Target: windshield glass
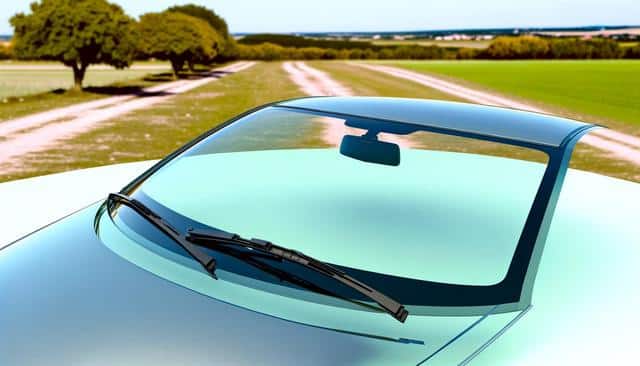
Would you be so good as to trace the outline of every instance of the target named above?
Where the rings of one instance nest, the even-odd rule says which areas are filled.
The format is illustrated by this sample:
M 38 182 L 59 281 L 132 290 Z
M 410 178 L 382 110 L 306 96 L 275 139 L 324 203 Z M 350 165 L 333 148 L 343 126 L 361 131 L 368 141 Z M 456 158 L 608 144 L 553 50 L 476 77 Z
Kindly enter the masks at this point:
M 396 166 L 364 162 L 341 154 L 339 148 L 344 135 L 362 136 L 366 131 L 344 126 L 347 117 L 304 112 L 280 107 L 270 107 L 250 114 L 205 138 L 161 168 L 129 193 L 168 219 L 190 226 L 208 226 L 250 237 L 262 238 L 338 266 L 403 303 L 421 305 L 427 298 L 426 284 L 481 286 L 495 285 L 505 277 L 525 222 L 546 167 L 547 156 L 538 151 L 485 141 L 419 131 L 404 135 L 380 133 L 378 139 L 400 146 L 400 163 Z M 138 217 L 122 214 L 121 224 L 148 242 L 147 247 L 171 254 L 171 260 L 187 260 L 180 248 L 162 235 L 152 233 Z M 218 267 L 244 276 L 260 277 L 267 281 L 269 277 L 236 262 L 221 260 Z M 458 305 L 455 301 L 438 305 Z

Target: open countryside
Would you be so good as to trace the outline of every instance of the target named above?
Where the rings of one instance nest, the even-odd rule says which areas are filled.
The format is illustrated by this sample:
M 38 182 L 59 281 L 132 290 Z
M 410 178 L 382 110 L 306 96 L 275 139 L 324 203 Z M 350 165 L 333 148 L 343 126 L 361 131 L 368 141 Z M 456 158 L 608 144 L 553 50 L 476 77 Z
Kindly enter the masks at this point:
M 8 103 L 10 97 L 20 97 L 53 91 L 60 93 L 72 87 L 73 82 L 69 74 L 69 69 L 58 63 L 40 62 L 29 63 L 10 61 L 0 62 L 0 102 Z M 142 78 L 152 73 L 170 72 L 170 66 L 165 63 L 155 62 L 136 62 L 129 68 L 120 70 L 104 65 L 96 65 L 88 70 L 84 85 L 89 90 L 96 87 L 102 87 L 119 83 L 123 83 Z
M 423 62 L 401 61 L 389 64 L 424 73 L 436 75 L 460 83 L 471 84 L 476 87 L 530 101 L 544 108 L 550 109 L 558 113 L 624 130 L 636 134 L 640 134 L 640 104 L 634 101 L 640 100 L 640 61 L 610 60 L 593 61 L 516 61 L 502 62 L 480 61 L 456 62 Z
M 132 31 L 125 34 L 116 32 L 107 36 L 127 39 L 115 57 L 103 57 L 112 50 L 97 54 L 85 54 L 69 62 L 56 48 L 35 50 L 31 45 L 40 36 L 37 23 L 27 15 L 18 15 L 13 22 L 22 30 L 2 48 L 9 59 L 0 63 L 0 181 L 5 181 L 101 165 L 161 158 L 193 138 L 237 114 L 259 105 L 285 99 L 311 95 L 359 95 L 427 98 L 498 105 L 555 114 L 602 124 L 613 129 L 584 138 L 571 167 L 640 182 L 640 59 L 640 48 L 634 35 L 621 32 L 599 37 L 520 35 L 493 35 L 476 40 L 408 39 L 359 39 L 273 35 L 244 35 L 234 39 L 221 17 L 208 9 L 193 4 L 145 15 L 136 20 L 114 8 L 103 8 Z M 311 146 L 327 142 L 322 136 L 310 136 L 304 141 Z M 68 0 L 45 0 L 42 5 L 70 5 Z M 56 63 L 37 61 L 58 59 Z M 131 34 L 145 35 L 131 39 Z

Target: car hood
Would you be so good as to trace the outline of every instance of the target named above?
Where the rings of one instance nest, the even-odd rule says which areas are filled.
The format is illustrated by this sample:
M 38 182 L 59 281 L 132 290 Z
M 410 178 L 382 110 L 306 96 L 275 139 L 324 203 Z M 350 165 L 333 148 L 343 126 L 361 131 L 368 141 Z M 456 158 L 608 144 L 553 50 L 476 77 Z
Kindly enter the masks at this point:
M 276 315 L 261 311 L 259 301 L 250 308 L 206 296 L 155 275 L 133 264 L 103 245 L 94 228 L 94 219 L 99 205 L 93 205 L 14 243 L 0 251 L 0 358 L 1 365 L 53 365 L 57 364 L 104 365 L 126 364 L 189 365 L 231 364 L 238 365 L 261 364 L 341 364 L 360 365 L 417 364 L 425 360 L 427 364 L 459 363 L 482 347 L 518 316 L 514 313 L 463 317 L 410 316 L 405 326 L 380 313 L 397 331 L 392 334 L 379 334 L 347 324 L 341 327 L 323 326 L 322 322 L 313 324 L 287 317 L 287 313 Z

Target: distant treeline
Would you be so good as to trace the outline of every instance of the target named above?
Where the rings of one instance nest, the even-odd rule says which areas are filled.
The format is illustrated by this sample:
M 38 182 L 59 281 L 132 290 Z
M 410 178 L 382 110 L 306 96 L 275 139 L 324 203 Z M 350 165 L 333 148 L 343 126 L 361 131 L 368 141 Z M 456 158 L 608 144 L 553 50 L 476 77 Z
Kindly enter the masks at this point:
M 345 59 L 439 59 L 454 58 L 456 54 L 451 54 L 453 57 L 448 56 L 449 51 L 444 48 L 435 46 L 426 46 L 412 45 L 393 47 L 388 47 L 379 49 L 365 48 L 338 49 L 314 47 L 284 47 L 280 45 L 271 43 L 264 43 L 256 45 L 237 44 L 234 51 L 234 55 L 237 59 L 260 60 L 270 61 L 291 59 L 296 60 L 322 60 Z
M 380 46 L 368 42 L 341 40 L 337 41 L 314 39 L 289 35 L 279 35 L 262 34 L 247 36 L 239 40 L 233 53 L 233 57 L 241 59 L 264 60 L 301 59 L 412 59 L 420 60 L 429 59 L 499 59 L 503 60 L 524 59 L 597 59 L 640 58 L 640 44 L 633 47 L 623 48 L 614 40 L 603 38 L 597 38 L 585 40 L 576 38 L 546 38 L 531 36 L 522 36 L 516 37 L 508 36 L 498 37 L 485 49 L 459 48 L 448 48 L 435 46 L 409 45 L 398 45 Z
M 614 40 L 606 38 L 581 39 L 575 38 L 544 38 L 532 36 L 521 36 L 519 37 L 497 37 L 487 48 L 482 50 L 460 49 L 457 54 L 457 58 L 462 59 L 478 58 L 483 59 L 605 59 L 628 58 L 640 58 L 640 44 L 634 47 L 622 48 L 619 43 Z
M 341 50 L 344 49 L 370 49 L 375 50 L 383 48 L 367 41 L 332 40 L 324 39 L 310 38 L 292 35 L 278 34 L 254 34 L 250 35 L 247 35 L 237 41 L 241 44 L 248 45 L 257 45 L 265 43 L 270 43 L 285 47 L 300 48 L 306 48 L 311 47 L 331 49 Z

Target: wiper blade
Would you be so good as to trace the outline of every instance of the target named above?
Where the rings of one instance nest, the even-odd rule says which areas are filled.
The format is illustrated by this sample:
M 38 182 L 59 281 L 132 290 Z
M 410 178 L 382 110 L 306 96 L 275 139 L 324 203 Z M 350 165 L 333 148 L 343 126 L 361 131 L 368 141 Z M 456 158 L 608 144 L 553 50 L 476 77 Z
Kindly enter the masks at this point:
M 195 245 L 189 241 L 177 230 L 160 216 L 139 201 L 123 194 L 116 193 L 112 193 L 108 195 L 107 206 L 107 210 L 111 216 L 114 203 L 122 204 L 132 209 L 142 217 L 157 227 L 179 245 L 195 260 L 215 279 L 218 279 L 215 273 L 216 265 L 215 258 L 207 254 Z
M 329 296 L 336 297 L 348 302 L 379 312 L 384 311 L 378 307 L 352 299 L 317 285 L 288 271 L 283 270 L 266 262 L 258 260 L 258 258 L 267 259 L 274 259 L 275 257 L 256 251 L 243 251 L 239 248 L 231 247 L 224 248 L 220 246 L 215 249 L 227 255 L 238 259 L 276 278 L 280 281 L 285 281 L 307 290 Z
M 122 204 L 130 208 L 149 222 L 153 224 L 179 245 L 215 279 L 216 262 L 215 258 L 202 251 L 198 246 L 204 246 L 230 254 L 224 246 L 233 246 L 257 251 L 264 257 L 290 261 L 296 263 L 337 281 L 351 288 L 369 298 L 400 322 L 404 322 L 408 316 L 408 312 L 403 305 L 377 290 L 348 275 L 333 266 L 294 250 L 278 246 L 270 242 L 258 239 L 247 240 L 235 234 L 217 230 L 199 230 L 189 229 L 186 235 L 182 234 L 164 219 L 141 202 L 126 195 L 112 192 L 108 197 L 107 204 L 107 210 L 111 216 L 115 203 Z M 241 259 L 262 270 L 307 289 L 329 295 L 336 296 L 333 292 L 325 290 L 305 280 L 267 265 L 263 262 L 255 260 L 247 260 L 249 254 L 242 257 L 236 254 L 234 257 Z
M 408 312 L 403 305 L 388 296 L 366 284 L 350 276 L 344 272 L 333 266 L 304 254 L 298 251 L 279 246 L 267 241 L 259 239 L 245 239 L 235 234 L 211 230 L 193 229 L 189 229 L 185 237 L 187 241 L 194 243 L 204 245 L 212 249 L 219 249 L 228 246 L 233 246 L 258 251 L 266 255 L 275 258 L 289 261 L 297 264 L 333 279 L 356 291 L 372 300 L 393 317 L 400 322 L 404 322 L 408 316 Z

